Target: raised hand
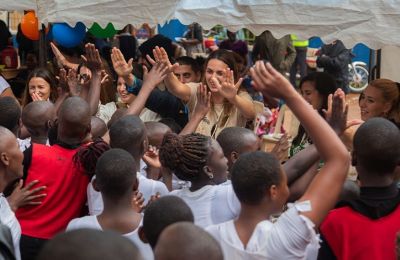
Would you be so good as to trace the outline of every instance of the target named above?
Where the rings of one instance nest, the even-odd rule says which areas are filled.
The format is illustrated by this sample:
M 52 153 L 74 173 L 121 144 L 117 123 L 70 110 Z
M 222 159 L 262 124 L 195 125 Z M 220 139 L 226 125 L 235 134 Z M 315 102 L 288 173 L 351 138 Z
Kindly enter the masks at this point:
M 194 115 L 198 115 L 202 118 L 204 118 L 210 110 L 211 106 L 211 92 L 209 91 L 208 90 L 206 85 L 201 84 L 197 89 L 197 102 L 193 113 Z
M 134 210 L 138 213 L 142 213 L 145 207 L 143 194 L 138 191 L 135 191 L 132 200 L 132 206 Z
M 273 154 L 277 157 L 278 160 L 282 162 L 288 159 L 288 151 L 290 147 L 291 146 L 289 141 L 290 137 L 285 133 L 279 140 L 273 148 L 271 152 Z
M 331 113 L 329 117 L 327 120 L 330 125 L 337 134 L 340 135 L 346 130 L 347 126 L 347 122 L 348 106 L 345 102 L 344 96 L 345 96 L 344 92 L 341 90 L 339 90 L 334 93 L 332 100 Z
M 132 73 L 133 68 L 132 64 L 133 60 L 132 57 L 127 63 L 123 55 L 120 50 L 114 47 L 112 50 L 111 57 L 113 65 L 113 67 L 118 76 L 125 78 L 130 76 L 129 75 Z
M 86 67 L 92 71 L 92 72 L 96 72 L 101 71 L 102 65 L 102 61 L 98 50 L 96 49 L 94 44 L 91 44 L 89 43 L 85 45 L 86 56 L 81 56 L 85 63 Z
M 37 201 L 37 199 L 43 198 L 48 195 L 43 193 L 41 194 L 37 194 L 40 192 L 46 189 L 46 186 L 41 186 L 33 189 L 31 188 L 39 182 L 37 179 L 31 182 L 24 187 L 23 186 L 23 180 L 20 180 L 17 186 L 12 193 L 7 199 L 10 206 L 13 211 L 15 211 L 20 207 L 26 206 L 28 205 L 32 206 L 41 204 L 41 201 Z
M 145 56 L 152 66 L 156 65 L 158 63 L 164 64 L 168 69 L 168 73 L 171 72 L 173 72 L 178 65 L 179 67 L 179 64 L 171 64 L 167 53 L 164 48 L 156 46 L 154 50 L 153 48 L 154 61 L 149 55 Z
M 332 114 L 332 107 L 333 99 L 334 95 L 336 95 L 343 100 L 343 105 L 346 104 L 345 97 L 346 99 L 345 94 L 342 89 L 338 88 L 335 92 L 334 94 L 330 94 L 328 97 L 327 104 L 327 110 L 323 109 L 323 112 L 326 120 L 329 122 L 330 119 Z M 343 108 L 344 110 L 344 107 Z
M 256 90 L 260 91 L 265 96 L 269 96 L 286 99 L 293 95 L 297 94 L 296 92 L 290 83 L 283 75 L 273 68 L 270 63 L 265 64 L 263 61 L 257 61 L 255 66 L 250 69 L 250 73 L 253 79 L 252 84 Z
M 53 53 L 57 61 L 57 64 L 59 68 L 75 68 L 75 70 L 78 66 L 78 64 L 75 64 L 68 61 L 65 57 L 59 50 L 56 45 L 52 42 L 51 41 L 50 45 Z
M 110 77 L 105 70 L 102 70 L 101 73 L 101 84 L 103 84 L 109 81 L 110 79 Z
M 161 164 L 159 158 L 159 152 L 157 148 L 150 145 L 149 148 L 143 156 L 143 158 L 142 158 L 146 164 L 150 167 L 161 169 Z
M 216 77 L 212 77 L 210 83 L 212 86 L 211 90 L 212 89 L 217 89 L 217 92 L 221 94 L 224 97 L 229 100 L 232 100 L 237 94 L 239 88 L 243 80 L 241 77 L 235 85 L 234 80 L 234 75 L 233 71 L 228 68 L 224 72 L 224 76 L 222 82 L 219 81 Z
M 81 91 L 80 88 L 77 76 L 77 74 L 76 70 L 72 69 L 71 68 L 68 72 L 67 77 L 67 83 L 70 95 L 73 96 L 79 96 Z
M 148 84 L 148 86 L 155 87 L 163 81 L 167 75 L 169 71 L 168 67 L 166 64 L 162 63 L 156 63 L 149 72 L 146 66 L 143 66 L 143 86 Z

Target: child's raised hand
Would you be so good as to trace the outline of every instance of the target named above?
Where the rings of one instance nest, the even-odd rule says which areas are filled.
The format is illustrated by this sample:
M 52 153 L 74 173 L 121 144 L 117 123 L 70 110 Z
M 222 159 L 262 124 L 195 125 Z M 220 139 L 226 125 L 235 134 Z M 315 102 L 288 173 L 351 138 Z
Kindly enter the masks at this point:
M 59 68 L 61 68 L 65 67 L 70 68 L 69 64 L 66 59 L 64 55 L 60 52 L 56 45 L 52 42 L 51 41 L 50 45 L 53 53 L 57 61 L 57 64 Z
M 91 44 L 89 43 L 85 45 L 86 56 L 81 56 L 85 63 L 87 68 L 91 70 L 92 72 L 96 71 L 100 71 L 102 67 L 102 61 L 98 50 L 96 49 L 94 44 Z
M 330 94 L 328 97 L 327 104 L 327 110 L 323 109 L 323 112 L 326 120 L 329 122 L 330 119 L 332 114 L 332 109 L 333 99 L 334 95 L 335 95 L 343 100 L 342 105 L 343 103 L 343 110 L 346 103 L 345 98 L 345 94 L 342 89 L 338 88 L 335 92 L 334 94 Z
M 68 72 L 67 77 L 67 83 L 69 91 L 71 96 L 78 96 L 80 95 L 80 91 L 78 81 L 77 74 L 76 70 L 72 69 L 71 68 Z
M 224 77 L 221 83 L 216 77 L 212 77 L 211 80 L 211 84 L 213 88 L 217 89 L 218 92 L 224 97 L 229 100 L 232 100 L 237 94 L 239 88 L 243 80 L 241 77 L 235 85 L 234 80 L 234 75 L 233 71 L 228 68 L 224 72 Z
M 290 137 L 285 133 L 279 140 L 273 148 L 271 152 L 271 153 L 275 155 L 279 161 L 283 162 L 283 161 L 287 160 L 288 156 L 288 151 L 291 145 L 289 141 Z
M 167 73 L 173 72 L 178 65 L 179 67 L 179 64 L 171 64 L 167 53 L 164 48 L 156 46 L 153 50 L 154 61 L 149 55 L 145 56 L 152 66 L 156 65 L 157 63 L 161 63 L 168 67 L 168 71 Z
M 129 76 L 132 72 L 133 68 L 132 64 L 133 60 L 131 57 L 127 63 L 123 55 L 119 49 L 114 47 L 112 50 L 111 54 L 111 58 L 113 66 L 114 69 L 118 76 L 125 78 Z
M 150 199 L 146 206 L 146 207 L 150 205 L 151 203 L 155 201 L 161 197 L 161 194 L 158 192 L 157 191 L 155 195 L 151 195 Z
M 205 117 L 210 110 L 211 106 L 211 92 L 209 91 L 208 90 L 206 85 L 200 84 L 200 85 L 197 89 L 197 101 L 196 105 L 194 109 L 194 114 L 201 116 L 203 118 Z
M 138 213 L 144 212 L 143 211 L 145 207 L 145 203 L 144 205 L 145 200 L 144 199 L 143 194 L 138 191 L 135 191 L 132 200 L 132 206 L 134 210 Z
M 255 65 L 250 70 L 251 75 L 253 80 L 252 83 L 255 89 L 263 93 L 264 96 L 269 96 L 286 99 L 294 94 L 297 94 L 295 90 L 288 80 L 280 73 L 272 67 L 271 63 L 266 63 L 266 64 L 262 61 L 257 61 Z
M 110 79 L 110 77 L 105 70 L 102 70 L 101 73 L 101 84 L 103 84 L 109 81 Z
M 161 163 L 159 159 L 159 152 L 157 148 L 150 145 L 149 148 L 143 156 L 143 158 L 142 158 L 146 164 L 150 167 L 156 168 L 159 169 L 161 168 Z
M 327 120 L 330 125 L 337 134 L 340 135 L 345 131 L 347 127 L 347 123 L 348 105 L 345 104 L 344 96 L 344 92 L 341 90 L 339 90 L 334 93 L 332 100 L 331 111 L 330 117 Z
M 156 63 L 152 68 L 149 72 L 146 66 L 143 66 L 143 77 L 144 81 L 143 82 L 143 86 L 145 85 L 150 86 L 154 88 L 164 80 L 168 73 L 168 66 L 164 63 Z

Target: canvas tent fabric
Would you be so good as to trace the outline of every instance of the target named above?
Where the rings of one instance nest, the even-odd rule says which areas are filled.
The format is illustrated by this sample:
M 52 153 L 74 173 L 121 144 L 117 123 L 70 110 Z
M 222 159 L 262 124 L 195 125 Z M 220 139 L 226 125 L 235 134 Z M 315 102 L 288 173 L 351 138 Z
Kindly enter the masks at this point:
M 336 39 L 341 39 L 347 47 L 351 47 L 357 43 L 361 42 L 372 48 L 376 49 L 388 45 L 395 45 L 400 46 L 400 35 L 397 31 L 400 25 L 400 6 L 397 0 L 378 1 L 374 0 L 200 0 L 148 0 L 144 1 L 134 0 L 18 0 L 10 5 L 10 1 L 0 0 L 0 9 L 35 9 L 41 22 L 45 23 L 52 22 L 65 22 L 73 26 L 78 22 L 82 22 L 89 28 L 95 21 L 104 27 L 108 22 L 112 22 L 116 28 L 121 28 L 128 23 L 139 25 L 146 22 L 153 26 L 157 24 L 162 24 L 174 18 L 178 19 L 184 24 L 199 22 L 205 29 L 209 29 L 218 24 L 225 26 L 230 30 L 237 30 L 245 27 L 257 35 L 266 29 L 270 30 L 277 39 L 292 32 L 302 38 L 308 38 L 312 36 L 320 36 L 326 43 Z

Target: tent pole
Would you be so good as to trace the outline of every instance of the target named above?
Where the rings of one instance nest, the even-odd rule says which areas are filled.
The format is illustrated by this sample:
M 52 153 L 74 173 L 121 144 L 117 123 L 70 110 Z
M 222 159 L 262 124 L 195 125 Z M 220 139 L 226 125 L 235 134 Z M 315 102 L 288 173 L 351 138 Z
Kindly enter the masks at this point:
M 45 27 L 43 24 L 42 27 L 39 32 L 39 66 L 42 67 L 46 67 L 47 59 L 47 55 L 46 36 Z

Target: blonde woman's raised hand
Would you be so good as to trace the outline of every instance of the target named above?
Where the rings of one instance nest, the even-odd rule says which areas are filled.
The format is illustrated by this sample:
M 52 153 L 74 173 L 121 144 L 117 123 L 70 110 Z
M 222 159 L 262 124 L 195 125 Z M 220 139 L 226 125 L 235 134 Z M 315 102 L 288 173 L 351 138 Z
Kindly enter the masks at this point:
M 111 54 L 111 58 L 113 66 L 114 69 L 118 76 L 125 78 L 129 76 L 132 72 L 133 68 L 132 64 L 133 60 L 131 57 L 127 63 L 122 53 L 119 49 L 114 47 L 112 50 Z

